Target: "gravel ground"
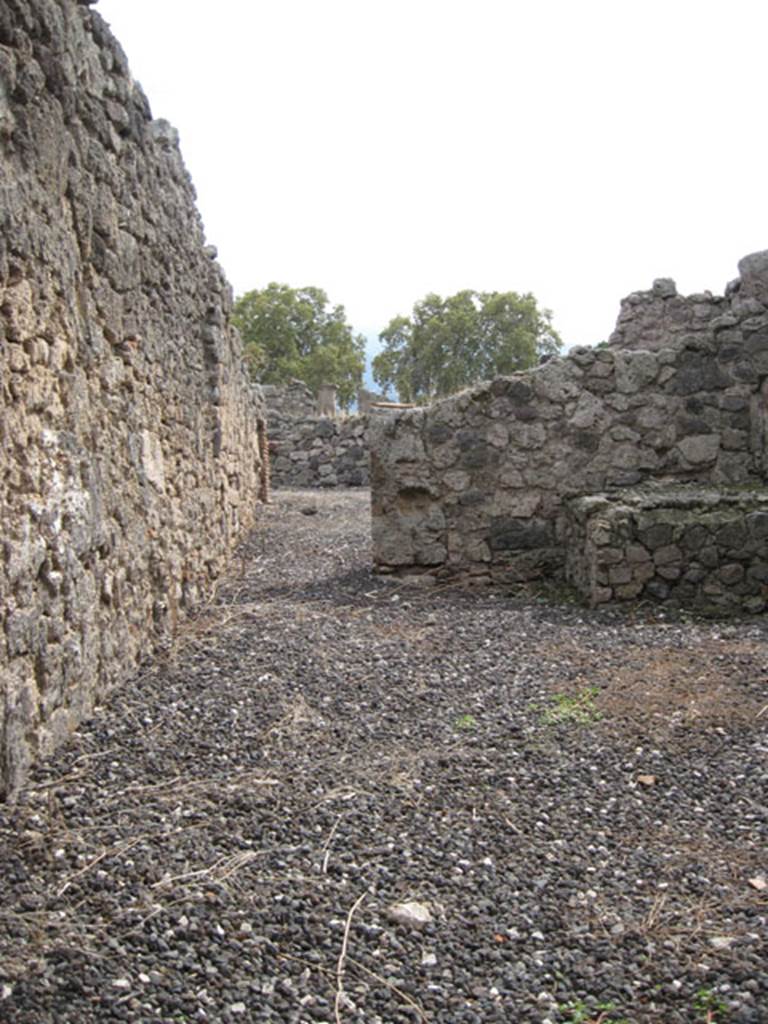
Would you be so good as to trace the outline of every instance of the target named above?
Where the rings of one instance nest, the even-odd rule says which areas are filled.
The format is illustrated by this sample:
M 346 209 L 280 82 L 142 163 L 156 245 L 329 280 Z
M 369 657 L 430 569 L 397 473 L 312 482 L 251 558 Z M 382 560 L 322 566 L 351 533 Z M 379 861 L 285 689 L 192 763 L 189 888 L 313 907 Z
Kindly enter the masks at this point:
M 16 808 L 0 807 L 0 1020 L 22 1024 L 104 1021 L 465 1022 L 723 1022 L 755 1024 L 768 1021 L 768 737 L 768 650 L 765 619 L 729 624 L 691 621 L 652 609 L 590 612 L 549 594 L 419 586 L 370 574 L 367 492 L 276 493 L 211 604 L 187 625 L 165 657 L 124 688 L 56 757 L 39 767 Z M 419 928 L 391 920 L 389 907 L 405 900 L 427 905 L 433 919 Z

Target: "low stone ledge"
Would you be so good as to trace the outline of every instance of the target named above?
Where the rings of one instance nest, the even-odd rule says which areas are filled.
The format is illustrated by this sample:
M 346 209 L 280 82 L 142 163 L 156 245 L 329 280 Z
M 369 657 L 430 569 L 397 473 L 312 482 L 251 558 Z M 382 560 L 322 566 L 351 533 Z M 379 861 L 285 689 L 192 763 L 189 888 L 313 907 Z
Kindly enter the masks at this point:
M 762 613 L 768 608 L 768 489 L 723 490 L 683 485 L 668 487 L 662 486 L 575 498 L 566 503 L 566 576 L 592 607 L 612 601 L 651 599 L 716 614 Z

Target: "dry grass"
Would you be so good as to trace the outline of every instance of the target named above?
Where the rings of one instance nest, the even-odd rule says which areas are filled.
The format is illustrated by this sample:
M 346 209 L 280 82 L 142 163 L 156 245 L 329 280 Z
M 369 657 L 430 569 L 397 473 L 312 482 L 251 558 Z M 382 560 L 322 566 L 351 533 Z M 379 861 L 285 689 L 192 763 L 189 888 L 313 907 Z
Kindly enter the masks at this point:
M 608 935 L 618 924 L 626 932 L 635 933 L 655 942 L 670 941 L 678 948 L 697 938 L 704 944 L 713 935 L 735 935 L 744 931 L 746 917 L 765 913 L 768 906 L 768 893 L 757 891 L 750 883 L 750 877 L 758 873 L 764 861 L 763 849 L 755 844 L 730 842 L 708 836 L 703 829 L 699 834 L 683 835 L 671 824 L 645 831 L 641 838 L 645 848 L 663 852 L 663 861 L 657 865 L 652 884 L 639 889 L 628 887 L 624 898 L 617 903 L 614 896 L 605 904 L 599 896 L 586 907 L 591 922 Z M 707 891 L 687 892 L 685 878 L 694 864 L 697 873 L 707 878 Z M 636 843 L 632 841 L 612 855 L 614 865 L 626 864 L 628 855 L 636 849 Z
M 310 705 L 302 693 L 298 693 L 284 704 L 280 718 L 265 731 L 262 740 L 272 738 L 296 740 L 304 731 L 309 731 L 313 734 L 327 724 L 324 716 Z
M 765 648 L 757 644 L 717 642 L 710 640 L 688 649 L 667 645 L 648 647 L 637 645 L 626 646 L 606 665 L 596 653 L 573 645 L 548 654 L 571 666 L 570 678 L 564 686 L 561 679 L 553 678 L 549 686 L 552 691 L 575 695 L 587 688 L 596 688 L 595 705 L 606 721 L 623 720 L 664 735 L 678 728 L 707 729 L 715 727 L 758 727 L 765 707 L 765 689 L 768 685 L 768 666 Z

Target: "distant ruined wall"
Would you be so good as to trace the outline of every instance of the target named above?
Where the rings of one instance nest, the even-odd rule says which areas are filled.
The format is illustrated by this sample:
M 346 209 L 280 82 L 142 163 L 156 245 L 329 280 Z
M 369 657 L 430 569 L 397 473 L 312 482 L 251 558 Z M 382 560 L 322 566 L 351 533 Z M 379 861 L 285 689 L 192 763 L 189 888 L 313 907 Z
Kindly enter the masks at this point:
M 98 15 L 74 0 L 5 0 L 0 6 L 0 398 L 2 561 L 0 565 L 0 793 L 17 788 L 31 759 L 52 750 L 113 686 L 124 680 L 152 650 L 158 638 L 205 591 L 253 514 L 264 470 L 256 438 L 266 416 L 259 392 L 247 380 L 238 336 L 229 325 L 232 295 L 205 239 L 172 127 L 152 119 L 146 99 L 129 74 L 125 56 Z
M 319 417 L 317 398 L 302 380 L 292 380 L 286 384 L 278 385 L 263 385 L 262 390 L 268 413 L 271 428 L 280 430 L 282 422 L 299 419 L 311 419 Z
M 367 418 L 359 416 L 334 419 L 319 415 L 317 402 L 309 389 L 299 380 L 286 385 L 268 385 L 264 387 L 267 410 L 271 457 L 271 482 L 275 488 L 314 488 L 367 486 L 369 482 L 369 459 L 367 437 Z
M 564 571 L 567 536 L 565 500 L 581 495 L 638 485 L 651 480 L 735 486 L 764 486 L 768 475 L 768 253 L 759 253 L 740 261 L 741 278 L 730 286 L 726 298 L 678 297 L 671 281 L 658 281 L 651 292 L 638 293 L 623 302 L 619 325 L 608 347 L 576 349 L 533 370 L 485 383 L 428 407 L 373 423 L 370 429 L 374 558 L 381 571 L 413 570 L 522 580 Z

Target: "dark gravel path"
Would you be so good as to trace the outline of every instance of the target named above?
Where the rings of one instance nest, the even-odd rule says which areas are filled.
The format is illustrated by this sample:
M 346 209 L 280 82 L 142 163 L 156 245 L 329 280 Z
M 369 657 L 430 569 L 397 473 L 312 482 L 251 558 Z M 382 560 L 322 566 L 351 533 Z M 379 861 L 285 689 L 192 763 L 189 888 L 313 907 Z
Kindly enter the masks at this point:
M 282 494 L 263 515 L 230 579 L 166 657 L 123 691 L 53 760 L 39 768 L 16 809 L 0 808 L 0 1020 L 22 1024 L 104 1021 L 465 1022 L 768 1022 L 768 650 L 765 621 L 731 625 L 674 621 L 654 611 L 592 613 L 538 596 L 429 588 L 374 578 L 369 569 L 366 493 Z M 434 920 L 420 930 L 389 920 L 390 904 L 409 900 L 427 904 Z

